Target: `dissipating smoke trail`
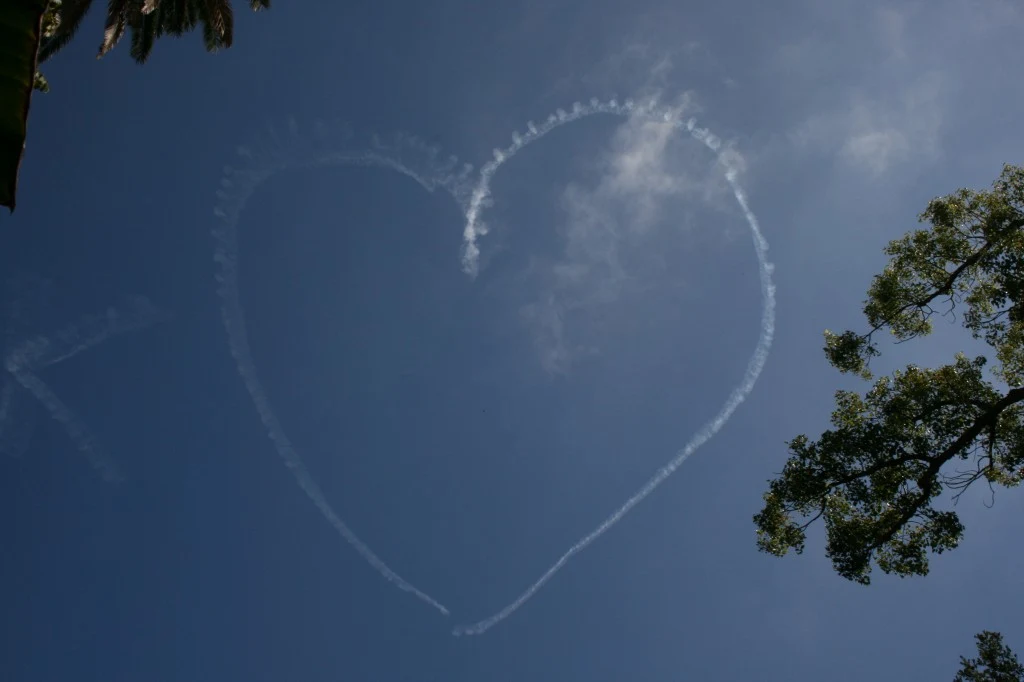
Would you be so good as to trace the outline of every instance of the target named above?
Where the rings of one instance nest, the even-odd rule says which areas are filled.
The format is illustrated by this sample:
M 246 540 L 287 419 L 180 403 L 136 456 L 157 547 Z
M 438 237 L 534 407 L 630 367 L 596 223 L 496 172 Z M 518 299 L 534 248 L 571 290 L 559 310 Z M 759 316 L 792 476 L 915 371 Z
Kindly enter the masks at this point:
M 50 336 L 36 336 L 22 341 L 4 359 L 4 368 L 19 385 L 33 395 L 46 409 L 54 420 L 61 425 L 105 481 L 115 483 L 124 478 L 116 464 L 74 412 L 62 401 L 35 372 L 39 369 L 62 362 L 115 336 L 152 325 L 166 317 L 145 298 L 137 296 L 131 300 L 127 313 L 111 307 L 104 314 L 88 316 Z

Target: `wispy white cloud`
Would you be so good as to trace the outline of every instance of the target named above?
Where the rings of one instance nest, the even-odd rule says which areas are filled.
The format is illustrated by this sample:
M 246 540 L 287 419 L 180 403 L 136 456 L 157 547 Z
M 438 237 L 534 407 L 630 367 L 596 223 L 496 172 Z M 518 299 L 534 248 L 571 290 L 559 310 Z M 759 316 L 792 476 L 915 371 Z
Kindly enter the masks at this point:
M 624 201 L 629 212 L 623 228 L 634 231 L 646 231 L 657 216 L 659 206 L 666 196 L 683 193 L 692 188 L 693 182 L 671 165 L 667 156 L 670 142 L 679 139 L 679 132 L 673 124 L 631 119 L 617 131 L 613 144 L 614 149 L 606 161 L 606 173 L 599 186 L 589 199 L 599 204 L 611 200 Z M 676 108 L 681 114 L 689 108 L 685 101 Z M 581 198 L 577 191 L 573 196 L 567 193 L 566 198 Z M 571 206 L 579 206 L 578 201 Z
M 995 0 L 964 4 L 947 0 L 871 6 L 844 0 L 826 5 L 807 1 L 804 8 L 813 22 L 828 28 L 814 33 L 801 33 L 783 42 L 767 60 L 760 76 L 781 94 L 791 120 L 763 152 L 774 166 L 780 157 L 796 154 L 805 163 L 809 155 L 834 160 L 836 171 L 874 181 L 888 181 L 896 175 L 924 172 L 942 157 L 961 153 L 963 128 L 999 93 L 998 99 L 1021 98 L 1006 91 L 1001 68 L 1011 48 L 1024 25 L 1024 12 L 1018 3 Z
M 664 283 L 660 276 L 666 270 L 662 252 L 667 230 L 685 229 L 688 218 L 679 201 L 701 204 L 730 201 L 727 186 L 706 150 L 675 123 L 651 120 L 647 115 L 632 116 L 619 126 L 594 167 L 597 178 L 587 183 L 571 181 L 560 194 L 562 252 L 554 259 L 534 261 L 531 274 L 540 284 L 540 295 L 520 308 L 521 317 L 532 332 L 542 366 L 551 373 L 566 373 L 577 358 L 597 354 L 600 349 L 586 335 L 586 320 L 601 308 L 623 301 L 624 296 L 640 294 Z M 680 120 L 696 108 L 690 96 L 684 96 L 671 108 L 673 120 Z
M 557 76 L 535 103 L 556 106 L 579 97 L 597 94 L 604 97 L 625 96 L 643 97 L 654 91 L 678 91 L 684 88 L 695 88 L 706 93 L 710 87 L 733 87 L 736 82 L 713 48 L 705 26 L 699 21 L 679 22 L 678 6 L 671 4 L 661 7 L 631 7 L 627 10 L 593 12 L 585 21 L 566 29 L 565 48 L 549 69 Z M 522 42 L 526 28 L 515 33 L 517 42 Z M 542 6 L 546 8 L 552 4 L 543 1 Z
M 545 370 L 551 373 L 564 373 L 571 364 L 572 358 L 576 357 L 584 348 L 570 346 L 564 332 L 566 310 L 564 304 L 553 295 L 549 295 L 521 307 L 520 314 L 524 322 L 533 332 L 540 363 Z
M 812 115 L 795 127 L 788 137 L 799 149 L 834 155 L 843 163 L 872 177 L 879 177 L 907 162 L 935 160 L 941 153 L 941 136 L 944 105 L 944 79 L 940 74 L 933 72 L 920 76 L 895 93 L 879 93 L 859 89 L 843 93 L 834 108 Z
M 848 136 L 839 153 L 845 160 L 864 169 L 877 176 L 885 172 L 892 164 L 906 159 L 911 151 L 910 144 L 905 133 L 895 128 L 870 129 Z

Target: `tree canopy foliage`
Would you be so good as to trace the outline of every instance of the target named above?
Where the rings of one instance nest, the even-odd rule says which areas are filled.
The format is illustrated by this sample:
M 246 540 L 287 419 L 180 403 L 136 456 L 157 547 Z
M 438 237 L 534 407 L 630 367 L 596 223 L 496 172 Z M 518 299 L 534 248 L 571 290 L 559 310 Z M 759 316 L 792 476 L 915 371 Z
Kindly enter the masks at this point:
M 976 635 L 978 658 L 970 659 L 961 656 L 961 667 L 953 682 L 1024 682 L 1024 667 L 1010 648 L 1003 644 L 1002 634 L 989 631 L 984 631 Z
M 931 226 L 911 232 L 887 245 L 888 265 L 873 279 L 863 310 L 869 326 L 867 333 L 825 331 L 825 353 L 832 366 L 874 383 L 866 393 L 838 390 L 830 428 L 815 441 L 801 434 L 788 443 L 790 456 L 779 476 L 770 482 L 763 509 L 754 517 L 759 549 L 777 556 L 804 551 L 807 527 L 822 518 L 827 535 L 826 552 L 840 576 L 867 585 L 873 565 L 896 576 L 927 575 L 930 555 L 957 548 L 965 530 L 955 510 L 938 506 L 945 491 L 957 497 L 972 484 L 982 480 L 991 486 L 1014 487 L 1024 481 L 1024 168 L 1006 165 L 990 191 L 961 190 L 932 200 L 919 218 Z M 951 363 L 934 369 L 913 365 L 874 380 L 868 363 L 880 354 L 876 334 L 886 329 L 900 343 L 929 335 L 936 312 L 959 320 L 972 336 L 990 346 L 992 358 L 957 355 Z

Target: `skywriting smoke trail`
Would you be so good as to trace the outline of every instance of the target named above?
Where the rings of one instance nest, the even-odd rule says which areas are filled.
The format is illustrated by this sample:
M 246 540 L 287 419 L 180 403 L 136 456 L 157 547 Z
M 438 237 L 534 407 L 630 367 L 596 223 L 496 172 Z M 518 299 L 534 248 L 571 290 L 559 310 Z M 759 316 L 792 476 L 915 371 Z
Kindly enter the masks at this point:
M 495 614 L 475 623 L 457 626 L 452 633 L 457 636 L 482 634 L 512 614 L 531 598 L 575 556 L 604 534 L 678 469 L 686 459 L 717 433 L 751 392 L 764 366 L 774 337 L 775 317 L 775 289 L 772 279 L 773 266 L 768 259 L 768 245 L 738 181 L 738 171 L 728 155 L 720 153 L 721 141 L 706 129 L 697 127 L 695 118 L 681 121 L 677 110 L 658 106 L 655 101 L 640 105 L 628 100 L 620 104 L 615 99 L 604 103 L 592 98 L 589 105 L 574 103 L 571 112 L 559 109 L 540 125 L 528 122 L 526 134 L 514 133 L 512 144 L 504 149 L 494 149 L 492 160 L 481 168 L 478 183 L 472 192 L 467 206 L 462 258 L 463 270 L 473 278 L 478 274 L 480 252 L 477 240 L 488 232 L 480 218 L 482 210 L 489 202 L 491 181 L 497 171 L 521 149 L 559 127 L 595 114 L 609 114 L 665 123 L 683 129 L 714 152 L 725 169 L 726 178 L 749 226 L 758 263 L 762 298 L 761 333 L 743 378 L 716 415 L 696 433 L 676 455 L 653 475 L 640 489 L 594 529 L 575 543 L 517 598 Z
M 569 111 L 559 109 L 541 124 L 528 123 L 526 133 L 514 132 L 511 146 L 493 151 L 493 159 L 481 167 L 475 185 L 468 184 L 469 165 L 456 174 L 457 161 L 453 156 L 445 163 L 437 163 L 436 150 L 418 144 L 414 138 L 396 138 L 391 147 L 378 142 L 368 151 L 338 151 L 323 139 L 330 132 L 319 126 L 317 140 L 301 139 L 293 123 L 286 138 L 272 131 L 270 144 L 257 150 L 239 149 L 247 168 L 239 170 L 226 169 L 215 212 L 222 224 L 214 230 L 223 320 L 236 366 L 277 452 L 304 492 L 338 533 L 383 577 L 446 615 L 448 609 L 394 572 L 338 517 L 306 467 L 275 414 L 258 375 L 251 353 L 239 292 L 238 269 L 238 221 L 248 201 L 265 180 L 285 170 L 335 165 L 387 167 L 410 177 L 427 190 L 446 189 L 463 209 L 465 218 L 461 259 L 463 270 L 474 279 L 479 273 L 480 239 L 488 232 L 481 213 L 491 202 L 491 181 L 499 169 L 525 147 L 564 125 L 597 114 L 608 114 L 670 125 L 691 135 L 714 153 L 749 227 L 758 264 L 762 302 L 760 336 L 742 379 L 713 418 L 700 429 L 670 461 L 659 469 L 643 486 L 596 527 L 570 547 L 517 598 L 495 614 L 478 622 L 455 627 L 453 635 L 480 635 L 519 609 L 574 557 L 599 538 L 678 469 L 690 455 L 720 430 L 752 390 L 765 364 L 774 337 L 775 289 L 772 279 L 773 266 L 768 259 L 768 245 L 738 180 L 737 155 L 722 148 L 721 141 L 691 118 L 683 121 L 680 108 L 659 106 L 655 100 L 640 105 L 631 100 L 602 102 L 592 98 L 587 106 L 576 102 Z M 427 155 L 426 169 L 415 168 L 403 158 L 404 151 Z
M 293 123 L 287 141 L 272 133 L 272 145 L 256 152 L 242 147 L 239 154 L 250 164 L 247 169 L 237 171 L 226 169 L 215 214 L 223 224 L 213 231 L 217 242 L 215 258 L 220 270 L 217 276 L 222 304 L 222 316 L 238 371 L 252 399 L 261 420 L 280 457 L 299 485 L 320 512 L 343 539 L 353 547 L 366 562 L 386 579 L 446 615 L 449 609 L 396 573 L 381 559 L 341 520 L 308 470 L 277 417 L 259 377 L 251 354 L 244 314 L 239 294 L 238 269 L 238 223 L 240 215 L 251 196 L 266 179 L 282 171 L 327 166 L 356 166 L 389 168 L 410 177 L 430 193 L 439 188 L 449 190 L 458 201 L 469 167 L 464 167 L 461 175 L 454 172 L 458 160 L 451 158 L 441 165 L 434 159 L 435 151 L 418 143 L 414 138 L 398 137 L 390 147 L 375 139 L 374 149 L 356 152 L 325 149 L 322 140 L 309 143 L 298 135 Z M 427 169 L 417 169 L 402 160 L 402 151 L 427 156 Z

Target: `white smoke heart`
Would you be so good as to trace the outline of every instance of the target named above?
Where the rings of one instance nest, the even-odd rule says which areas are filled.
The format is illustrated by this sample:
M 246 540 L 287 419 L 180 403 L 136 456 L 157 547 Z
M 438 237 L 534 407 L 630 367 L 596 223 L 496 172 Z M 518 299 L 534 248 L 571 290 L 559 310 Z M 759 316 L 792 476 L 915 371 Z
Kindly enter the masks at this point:
M 491 204 L 491 183 L 498 170 L 524 148 L 559 127 L 598 114 L 657 121 L 686 132 L 713 152 L 749 227 L 759 269 L 762 300 L 760 336 L 745 373 L 717 414 L 637 491 L 591 531 L 568 548 L 538 579 L 500 611 L 479 621 L 454 628 L 453 635 L 480 635 L 509 616 L 536 594 L 567 562 L 597 540 L 676 471 L 684 461 L 720 430 L 752 390 L 766 362 L 774 334 L 775 291 L 767 243 L 739 182 L 740 157 L 692 118 L 683 120 L 679 109 L 661 106 L 654 99 L 638 105 L 633 99 L 601 101 L 594 98 L 588 104 L 574 103 L 569 111 L 559 109 L 540 124 L 528 123 L 525 132 L 513 132 L 511 145 L 493 150 L 493 159 L 481 167 L 475 183 L 468 181 L 473 168 L 451 157 L 442 162 L 437 149 L 418 144 L 414 138 L 398 136 L 388 145 L 376 140 L 370 149 L 359 151 L 338 150 L 335 145 L 348 142 L 350 135 L 331 138 L 331 131 L 321 125 L 312 141 L 301 137 L 293 122 L 286 137 L 271 132 L 270 144 L 256 151 L 242 147 L 239 151 L 248 167 L 238 170 L 226 168 L 215 213 L 222 223 L 214 231 L 223 319 L 237 367 L 273 444 L 298 483 L 333 527 L 381 576 L 448 616 L 447 607 L 394 572 L 338 517 L 304 464 L 275 415 L 252 360 L 238 286 L 238 220 L 245 205 L 264 180 L 283 170 L 335 165 L 388 167 L 410 177 L 430 193 L 443 188 L 457 201 L 464 213 L 462 268 L 473 279 L 479 272 L 480 240 L 488 231 L 481 214 Z M 411 150 L 420 161 L 415 166 L 404 157 Z

